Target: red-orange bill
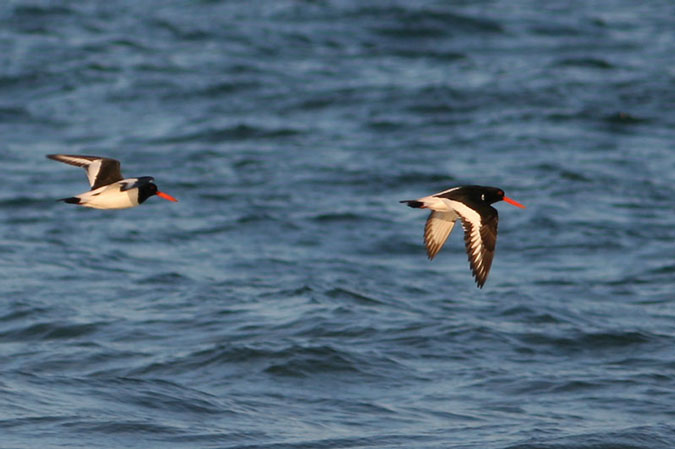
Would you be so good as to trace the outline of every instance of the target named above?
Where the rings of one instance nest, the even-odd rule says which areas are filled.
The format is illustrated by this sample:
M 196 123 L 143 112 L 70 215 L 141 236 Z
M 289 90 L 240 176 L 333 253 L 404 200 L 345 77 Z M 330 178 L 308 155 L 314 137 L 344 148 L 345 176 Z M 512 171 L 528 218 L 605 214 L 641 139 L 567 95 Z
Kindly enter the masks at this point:
M 518 202 L 512 199 L 505 196 L 504 195 L 503 200 L 512 205 L 521 208 L 525 208 L 527 207 Z
M 157 196 L 158 196 L 167 200 L 175 202 L 178 202 L 178 200 L 170 195 L 163 192 L 157 191 Z

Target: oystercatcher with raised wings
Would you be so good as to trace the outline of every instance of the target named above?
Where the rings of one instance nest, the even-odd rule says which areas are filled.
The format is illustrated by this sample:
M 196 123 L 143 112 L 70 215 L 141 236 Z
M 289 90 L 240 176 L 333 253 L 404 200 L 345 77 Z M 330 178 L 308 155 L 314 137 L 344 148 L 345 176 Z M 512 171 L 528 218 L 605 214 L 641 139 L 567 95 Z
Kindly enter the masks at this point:
M 401 201 L 410 207 L 428 209 L 432 210 L 425 224 L 424 240 L 429 259 L 433 259 L 440 250 L 450 234 L 455 224 L 456 220 L 460 219 L 464 230 L 465 245 L 470 267 L 478 287 L 482 288 L 488 276 L 494 255 L 497 237 L 498 217 L 498 211 L 490 205 L 502 200 L 517 207 L 525 208 L 525 206 L 505 196 L 504 190 L 494 187 L 470 185 L 456 187 L 428 196 L 423 197 L 416 200 L 407 200 Z
M 49 154 L 48 158 L 68 164 L 85 168 L 91 188 L 90 191 L 71 197 L 59 200 L 64 202 L 97 209 L 122 209 L 135 207 L 141 204 L 150 197 L 156 195 L 167 200 L 177 202 L 178 200 L 164 192 L 160 192 L 154 182 L 154 178 L 149 176 L 134 178 L 123 178 L 121 173 L 120 162 L 114 159 L 96 156 L 55 154 Z

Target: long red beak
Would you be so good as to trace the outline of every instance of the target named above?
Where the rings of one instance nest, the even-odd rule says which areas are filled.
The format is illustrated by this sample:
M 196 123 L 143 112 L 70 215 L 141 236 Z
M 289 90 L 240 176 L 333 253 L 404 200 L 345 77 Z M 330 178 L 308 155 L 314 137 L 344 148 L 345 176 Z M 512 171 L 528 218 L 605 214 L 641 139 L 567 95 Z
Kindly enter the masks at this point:
M 170 195 L 167 194 L 163 192 L 157 191 L 156 195 L 167 200 L 175 202 L 178 202 L 178 200 Z
M 514 200 L 505 196 L 504 195 L 503 200 L 506 202 L 514 206 L 521 208 L 525 208 L 527 207 Z

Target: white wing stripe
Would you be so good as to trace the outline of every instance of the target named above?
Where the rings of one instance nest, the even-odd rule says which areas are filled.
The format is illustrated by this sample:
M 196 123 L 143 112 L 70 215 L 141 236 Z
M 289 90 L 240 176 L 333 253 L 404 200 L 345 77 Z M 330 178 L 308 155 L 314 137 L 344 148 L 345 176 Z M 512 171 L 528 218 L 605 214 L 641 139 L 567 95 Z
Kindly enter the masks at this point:
M 87 175 L 89 182 L 90 186 L 94 185 L 99 172 L 101 167 L 102 161 L 99 159 L 90 162 L 88 166 L 86 166 Z
M 69 163 L 81 166 L 88 166 L 92 161 L 91 159 L 71 156 L 58 154 L 59 155 L 54 155 L 55 159 L 67 163 Z
M 480 233 L 482 222 L 480 214 L 473 209 L 467 206 L 462 202 L 446 199 L 450 203 L 452 207 L 463 219 L 471 224 L 471 234 L 470 239 L 471 247 L 471 255 L 475 263 L 478 270 L 482 271 L 484 267 L 482 248 L 483 244 L 482 238 Z
M 462 187 L 455 187 L 448 189 L 434 194 L 430 196 L 438 197 L 436 196 L 438 196 L 446 194 L 453 191 L 457 190 Z

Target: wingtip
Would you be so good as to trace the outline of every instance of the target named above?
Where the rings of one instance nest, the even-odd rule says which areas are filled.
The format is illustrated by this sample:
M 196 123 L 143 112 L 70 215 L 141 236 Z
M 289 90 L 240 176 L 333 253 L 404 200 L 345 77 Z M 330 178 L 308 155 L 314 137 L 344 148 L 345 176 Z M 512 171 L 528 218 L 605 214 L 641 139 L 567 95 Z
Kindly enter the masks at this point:
M 435 245 L 435 246 L 426 245 L 426 249 L 428 260 L 433 261 L 435 257 L 439 252 L 440 250 L 440 246 Z
M 475 285 L 476 283 L 477 288 L 482 289 L 485 284 L 487 278 L 481 278 L 481 277 L 473 268 L 472 271 L 472 275 L 474 279 Z
M 489 274 L 489 267 L 487 271 L 488 272 L 474 270 L 472 266 L 472 273 L 478 288 L 482 289 L 485 284 L 487 281 Z

